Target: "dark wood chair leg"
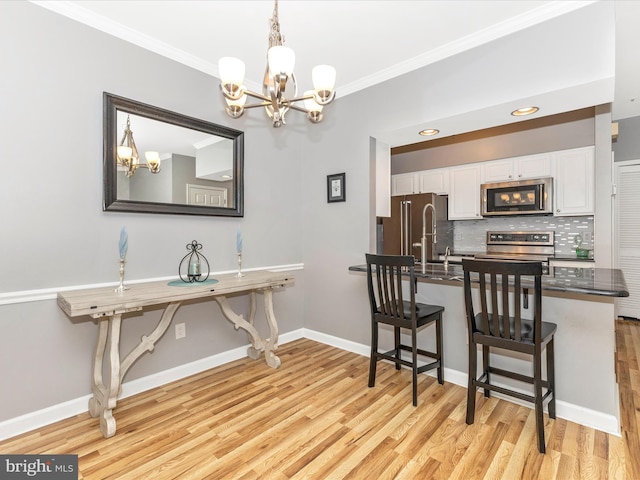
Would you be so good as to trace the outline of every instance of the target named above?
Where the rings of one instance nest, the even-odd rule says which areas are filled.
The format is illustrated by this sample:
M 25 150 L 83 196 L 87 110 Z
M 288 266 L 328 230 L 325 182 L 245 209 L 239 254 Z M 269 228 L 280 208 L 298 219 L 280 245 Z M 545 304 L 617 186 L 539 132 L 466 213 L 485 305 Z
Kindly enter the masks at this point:
M 436 321 L 436 347 L 437 361 L 439 362 L 439 366 L 437 368 L 437 377 L 439 385 L 444 383 L 443 376 L 443 364 L 444 366 L 443 357 L 443 347 L 442 324 L 442 315 L 440 314 Z
M 538 346 L 533 358 L 534 366 L 534 385 L 535 407 L 536 427 L 538 443 L 538 449 L 540 453 L 545 453 L 544 426 L 542 392 L 542 362 L 540 346 Z
M 477 374 L 477 350 L 476 346 L 473 342 L 469 342 L 469 370 L 468 379 L 467 402 L 467 408 L 466 423 L 470 425 L 474 423 L 475 409 L 475 403 L 476 391 L 475 382 Z
M 394 342 L 395 352 L 395 356 L 399 361 L 401 358 L 401 347 L 400 349 L 401 341 L 401 337 L 400 335 L 401 331 L 399 327 L 394 327 Z M 397 362 L 395 365 L 396 370 L 400 370 L 401 368 L 401 364 Z
M 557 418 L 556 417 L 555 392 L 555 382 L 554 359 L 554 341 L 553 336 L 546 346 L 547 366 L 547 376 L 548 388 L 552 393 L 549 402 L 548 407 L 549 417 L 553 419 Z
M 490 383 L 490 347 L 484 345 L 482 346 L 483 358 L 483 372 L 486 373 L 486 383 Z M 490 389 L 484 389 L 484 396 L 488 399 L 490 396 Z
M 413 406 L 417 406 L 417 385 L 418 381 L 417 376 L 418 365 L 417 348 L 417 335 L 416 328 L 412 328 L 412 372 L 413 394 Z
M 375 384 L 376 370 L 377 362 L 378 340 L 378 326 L 374 323 L 372 326 L 372 332 L 371 351 L 370 360 L 369 379 L 368 386 L 372 388 Z

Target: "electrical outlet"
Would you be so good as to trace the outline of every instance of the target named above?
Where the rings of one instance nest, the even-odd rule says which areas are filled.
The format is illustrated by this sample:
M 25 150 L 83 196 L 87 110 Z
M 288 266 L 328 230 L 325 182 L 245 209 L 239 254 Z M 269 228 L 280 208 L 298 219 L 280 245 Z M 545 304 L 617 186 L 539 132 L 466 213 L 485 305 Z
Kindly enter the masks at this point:
M 180 339 L 186 337 L 186 327 L 185 323 L 180 323 L 175 325 L 175 335 L 176 339 Z

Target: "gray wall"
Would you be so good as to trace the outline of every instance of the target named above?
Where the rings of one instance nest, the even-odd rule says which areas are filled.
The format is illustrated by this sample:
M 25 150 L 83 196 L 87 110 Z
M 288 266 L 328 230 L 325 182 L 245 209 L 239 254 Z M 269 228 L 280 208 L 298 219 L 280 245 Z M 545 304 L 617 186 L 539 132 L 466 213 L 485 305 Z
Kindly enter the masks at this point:
M 301 263 L 303 258 L 301 202 L 291 200 L 301 198 L 301 134 L 266 128 L 263 119 L 235 122 L 226 116 L 216 79 L 51 12 L 28 2 L 0 2 L 0 42 L 3 46 L 0 88 L 4 92 L 0 120 L 0 143 L 4 146 L 0 179 L 0 218 L 3 224 L 0 245 L 0 301 L 16 292 L 118 282 L 118 242 L 120 229 L 125 225 L 129 233 L 126 280 L 134 280 L 175 275 L 187 243 L 196 238 L 216 271 L 236 268 L 235 246 L 237 229 L 241 227 L 244 239 L 244 268 Z M 225 218 L 102 212 L 102 95 L 104 91 L 245 131 L 245 218 Z M 90 318 L 68 319 L 52 299 L 35 302 L 0 304 L 0 376 L 3 386 L 0 398 L 0 422 L 90 393 L 90 367 L 98 330 Z M 187 337 L 177 342 L 171 332 L 133 366 L 127 377 L 128 381 L 247 344 L 247 337 L 223 318 L 215 302 L 199 302 L 180 307 L 174 321 L 187 323 Z M 273 296 L 282 334 L 303 327 L 304 272 L 299 271 L 296 285 Z M 123 322 L 123 351 L 153 329 L 161 314 L 157 309 Z M 247 312 L 246 297 L 233 300 L 240 313 Z M 139 73 L 124 76 L 123 71 Z
M 617 162 L 619 161 L 634 160 L 640 159 L 640 117 L 633 117 L 619 121 L 619 132 L 617 141 L 613 143 L 614 160 Z

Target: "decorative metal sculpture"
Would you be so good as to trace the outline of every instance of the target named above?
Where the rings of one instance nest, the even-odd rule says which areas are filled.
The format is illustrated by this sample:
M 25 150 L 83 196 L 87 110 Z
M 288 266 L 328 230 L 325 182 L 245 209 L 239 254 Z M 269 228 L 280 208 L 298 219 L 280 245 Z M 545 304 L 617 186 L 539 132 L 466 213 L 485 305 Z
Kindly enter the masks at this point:
M 210 272 L 209 262 L 203 254 L 199 252 L 202 248 L 202 244 L 199 244 L 195 239 L 191 243 L 186 245 L 186 247 L 189 253 L 183 257 L 179 265 L 179 275 L 181 280 L 186 283 L 204 282 L 208 279 Z M 186 279 L 183 275 L 185 260 L 186 262 Z M 206 275 L 203 271 L 203 263 L 206 264 Z

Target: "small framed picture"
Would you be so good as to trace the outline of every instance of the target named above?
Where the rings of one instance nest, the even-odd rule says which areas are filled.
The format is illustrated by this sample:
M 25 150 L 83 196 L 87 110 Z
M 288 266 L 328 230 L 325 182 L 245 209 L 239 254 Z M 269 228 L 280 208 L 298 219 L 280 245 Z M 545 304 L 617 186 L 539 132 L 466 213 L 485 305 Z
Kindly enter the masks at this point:
M 346 200 L 345 191 L 345 173 L 327 175 L 327 199 L 328 203 L 335 202 L 341 202 Z

